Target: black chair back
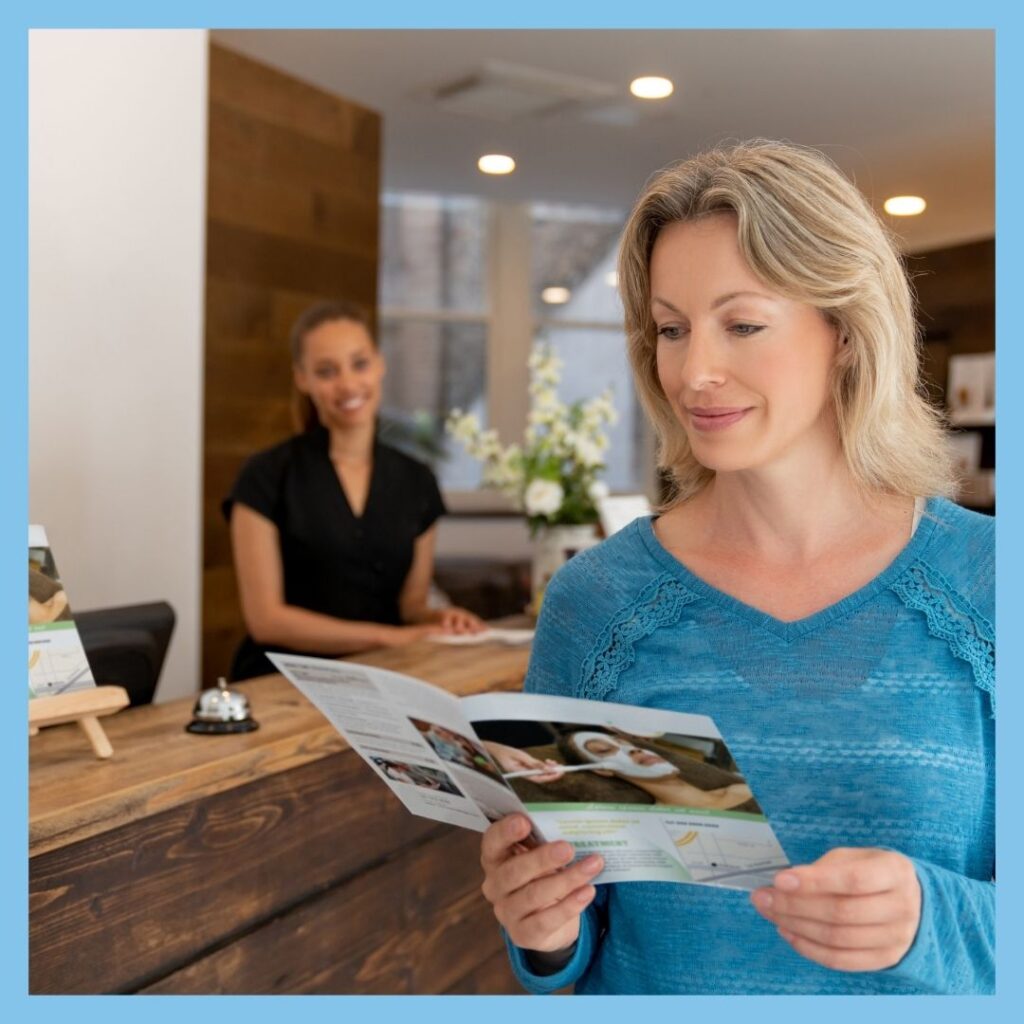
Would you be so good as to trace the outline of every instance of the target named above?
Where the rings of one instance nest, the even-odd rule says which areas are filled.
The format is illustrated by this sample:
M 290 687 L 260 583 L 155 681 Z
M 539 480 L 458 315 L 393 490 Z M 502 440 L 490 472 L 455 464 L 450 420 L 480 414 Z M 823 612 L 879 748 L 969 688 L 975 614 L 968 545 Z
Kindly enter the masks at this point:
M 96 684 L 121 686 L 128 692 L 130 704 L 134 706 L 152 702 L 176 621 L 175 612 L 169 603 L 160 602 L 100 609 L 82 612 L 75 611 L 74 617 Z

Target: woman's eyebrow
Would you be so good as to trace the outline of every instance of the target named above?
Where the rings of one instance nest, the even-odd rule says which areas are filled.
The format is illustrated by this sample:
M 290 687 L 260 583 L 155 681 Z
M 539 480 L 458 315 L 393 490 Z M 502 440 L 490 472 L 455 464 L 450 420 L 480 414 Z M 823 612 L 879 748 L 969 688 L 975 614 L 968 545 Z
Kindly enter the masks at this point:
M 751 297 L 769 301 L 776 301 L 772 296 L 754 291 L 746 290 L 744 291 L 736 291 L 724 294 L 715 299 L 711 304 L 711 309 L 716 309 L 725 304 L 737 298 L 744 297 Z
M 777 301 L 776 297 L 763 293 L 751 290 L 741 290 L 724 293 L 712 301 L 710 308 L 715 309 L 737 298 L 750 297 L 772 302 Z M 684 315 L 677 307 L 664 298 L 653 296 L 651 302 L 652 306 L 661 306 L 678 315 Z

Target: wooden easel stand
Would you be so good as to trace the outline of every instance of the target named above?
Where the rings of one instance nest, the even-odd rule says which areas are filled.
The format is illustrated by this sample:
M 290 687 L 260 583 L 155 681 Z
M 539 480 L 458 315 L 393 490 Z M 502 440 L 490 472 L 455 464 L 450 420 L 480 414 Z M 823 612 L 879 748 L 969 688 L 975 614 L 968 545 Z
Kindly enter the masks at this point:
M 76 721 L 87 737 L 97 758 L 104 759 L 111 757 L 113 749 L 98 719 L 116 712 L 129 705 L 129 698 L 125 688 L 117 686 L 98 686 L 71 693 L 39 697 L 29 701 L 29 734 L 35 736 L 42 727 Z

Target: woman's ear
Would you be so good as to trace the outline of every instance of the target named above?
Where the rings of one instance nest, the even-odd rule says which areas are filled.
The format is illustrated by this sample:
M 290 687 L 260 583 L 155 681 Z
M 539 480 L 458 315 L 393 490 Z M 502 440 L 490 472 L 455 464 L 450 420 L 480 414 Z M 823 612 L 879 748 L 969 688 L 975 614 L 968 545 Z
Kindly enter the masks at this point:
M 835 346 L 834 355 L 835 363 L 840 366 L 848 362 L 851 352 L 850 339 L 842 324 L 832 317 L 828 315 L 828 320 L 832 328 Z

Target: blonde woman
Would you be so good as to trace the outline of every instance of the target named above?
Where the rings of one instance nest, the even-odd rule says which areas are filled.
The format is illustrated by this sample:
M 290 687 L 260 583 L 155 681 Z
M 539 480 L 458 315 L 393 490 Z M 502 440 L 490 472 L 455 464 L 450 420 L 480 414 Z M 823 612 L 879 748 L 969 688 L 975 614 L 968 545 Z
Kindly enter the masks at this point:
M 484 890 L 508 936 L 514 967 L 526 988 L 543 993 L 574 983 L 580 993 L 907 993 L 990 992 L 994 985 L 994 652 L 993 521 L 950 503 L 951 466 L 940 419 L 921 395 L 911 292 L 894 244 L 862 195 L 821 154 L 794 146 L 758 141 L 700 155 L 656 175 L 640 197 L 624 232 L 619 268 L 630 356 L 638 390 L 659 437 L 661 462 L 675 486 L 664 508 L 569 562 L 548 587 L 527 681 L 528 690 L 713 714 L 794 865 L 754 894 L 701 887 L 638 883 L 594 886 L 602 864 L 595 854 L 570 864 L 574 852 L 564 841 L 525 850 L 526 821 L 513 815 L 490 827 L 483 840 Z

